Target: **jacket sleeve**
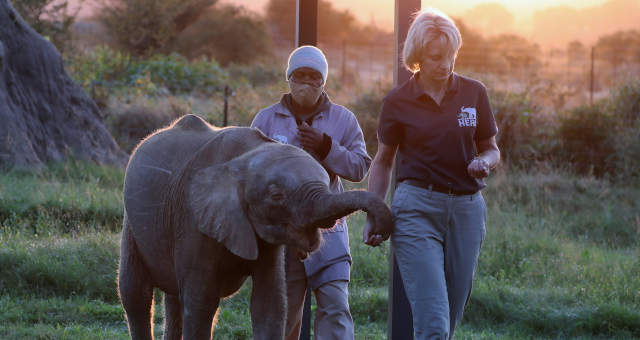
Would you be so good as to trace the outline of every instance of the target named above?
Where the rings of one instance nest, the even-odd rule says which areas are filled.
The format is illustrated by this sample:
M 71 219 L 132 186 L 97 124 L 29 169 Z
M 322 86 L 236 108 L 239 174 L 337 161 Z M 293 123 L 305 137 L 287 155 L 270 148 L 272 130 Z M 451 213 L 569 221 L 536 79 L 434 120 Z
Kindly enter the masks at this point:
M 254 118 L 250 126 L 250 127 L 259 129 L 264 133 L 266 134 L 265 127 L 264 110 L 258 112 Z
M 344 112 L 345 119 L 340 121 L 345 123 L 344 135 L 338 140 L 333 136 L 331 136 L 332 140 L 331 148 L 325 159 L 321 162 L 326 168 L 340 177 L 353 182 L 359 182 L 363 180 L 367 172 L 372 161 L 366 150 L 366 146 L 362 131 L 353 113 L 344 108 L 341 108 Z

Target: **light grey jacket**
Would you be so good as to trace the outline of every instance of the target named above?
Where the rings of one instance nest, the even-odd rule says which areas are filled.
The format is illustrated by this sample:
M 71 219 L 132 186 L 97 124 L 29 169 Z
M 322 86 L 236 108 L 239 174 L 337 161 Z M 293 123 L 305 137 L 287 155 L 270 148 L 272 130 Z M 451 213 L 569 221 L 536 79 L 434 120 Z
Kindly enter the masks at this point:
M 314 116 L 312 121 L 311 126 L 330 136 L 332 140 L 331 148 L 325 159 L 320 160 L 317 155 L 311 153 L 325 168 L 329 172 L 331 180 L 330 190 L 334 192 L 342 192 L 343 188 L 340 177 L 353 182 L 359 182 L 363 180 L 371 163 L 371 159 L 367 152 L 362 131 L 354 114 L 343 106 L 331 103 L 328 111 L 321 112 Z M 334 228 L 323 230 L 324 242 L 321 248 L 310 256 L 304 261 L 306 273 L 313 290 L 327 281 L 342 280 L 349 280 L 349 268 L 351 259 L 348 242 L 348 232 L 345 218 L 338 220 Z M 294 116 L 285 106 L 279 102 L 259 112 L 254 119 L 251 126 L 259 129 L 266 135 L 280 142 L 301 147 L 297 134 L 297 125 Z

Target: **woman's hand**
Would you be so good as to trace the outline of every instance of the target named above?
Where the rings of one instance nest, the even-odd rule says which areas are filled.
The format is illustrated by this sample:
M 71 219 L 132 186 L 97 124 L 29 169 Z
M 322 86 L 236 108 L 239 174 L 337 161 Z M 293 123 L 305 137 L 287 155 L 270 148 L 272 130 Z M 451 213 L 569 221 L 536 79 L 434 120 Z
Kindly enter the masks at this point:
M 379 234 L 373 234 L 372 231 L 372 222 L 368 216 L 366 221 L 365 226 L 363 230 L 363 240 L 365 244 L 370 246 L 375 247 L 379 245 L 389 237 L 386 237 L 386 239 L 383 235 Z
M 478 157 L 473 160 L 468 166 L 467 170 L 470 176 L 477 178 L 483 178 L 487 177 L 490 173 L 490 168 L 488 162 L 483 159 Z
M 500 160 L 500 152 L 497 145 L 495 136 L 485 139 L 476 141 L 476 147 L 478 151 L 478 156 L 471 161 L 468 166 L 467 169 L 469 175 L 475 178 L 485 178 L 490 174 L 490 170 L 496 167 Z

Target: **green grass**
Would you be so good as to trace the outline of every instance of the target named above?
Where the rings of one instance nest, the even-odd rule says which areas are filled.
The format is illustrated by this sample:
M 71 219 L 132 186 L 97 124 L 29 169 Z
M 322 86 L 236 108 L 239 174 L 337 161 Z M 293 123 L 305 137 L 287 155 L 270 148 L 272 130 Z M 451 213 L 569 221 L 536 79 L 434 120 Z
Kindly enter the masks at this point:
M 462 323 L 456 332 L 458 339 L 640 339 L 640 279 L 640 187 L 621 185 L 551 169 L 532 171 L 504 168 L 493 175 L 484 193 L 488 207 L 487 234 L 480 257 L 474 289 Z M 127 328 L 116 291 L 116 280 L 120 236 L 122 171 L 73 161 L 51 166 L 38 172 L 0 173 L 0 339 L 128 339 Z M 356 325 L 356 339 L 386 339 L 388 261 L 389 243 L 373 249 L 361 243 L 364 214 L 356 212 L 349 220 L 353 260 L 350 302 Z M 248 304 L 251 284 L 250 279 L 235 296 L 221 303 L 215 337 L 221 339 L 251 339 L 251 328 Z M 161 337 L 162 311 L 161 294 L 156 294 L 155 334 Z

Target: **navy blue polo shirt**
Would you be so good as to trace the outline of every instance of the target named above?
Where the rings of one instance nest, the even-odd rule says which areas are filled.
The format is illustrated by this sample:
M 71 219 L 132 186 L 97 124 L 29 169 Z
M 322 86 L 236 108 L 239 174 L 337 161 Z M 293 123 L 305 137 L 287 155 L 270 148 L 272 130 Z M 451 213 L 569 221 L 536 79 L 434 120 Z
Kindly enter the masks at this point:
M 484 181 L 470 176 L 467 172 L 467 167 L 476 155 L 475 142 L 495 136 L 497 129 L 485 86 L 478 81 L 454 73 L 440 105 L 422 90 L 417 81 L 420 73 L 416 73 L 405 83 L 395 88 L 384 98 L 378 125 L 378 139 L 387 146 L 398 146 L 397 171 L 397 181 L 412 179 L 457 191 L 475 192 L 485 187 Z

